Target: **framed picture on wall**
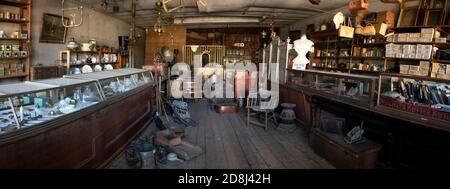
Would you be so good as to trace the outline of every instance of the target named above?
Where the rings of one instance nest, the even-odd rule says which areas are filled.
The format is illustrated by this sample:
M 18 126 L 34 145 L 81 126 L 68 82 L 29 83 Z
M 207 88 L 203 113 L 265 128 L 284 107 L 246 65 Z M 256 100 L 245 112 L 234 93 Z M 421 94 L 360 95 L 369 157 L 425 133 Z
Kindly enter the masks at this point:
M 59 43 L 64 44 L 65 42 L 66 37 L 67 33 L 67 28 L 65 28 L 62 24 L 62 17 L 57 15 L 46 13 L 44 13 L 43 18 L 42 30 L 41 33 L 40 38 L 40 42 L 47 43 Z M 64 20 L 65 24 L 69 22 L 69 19 L 65 17 Z

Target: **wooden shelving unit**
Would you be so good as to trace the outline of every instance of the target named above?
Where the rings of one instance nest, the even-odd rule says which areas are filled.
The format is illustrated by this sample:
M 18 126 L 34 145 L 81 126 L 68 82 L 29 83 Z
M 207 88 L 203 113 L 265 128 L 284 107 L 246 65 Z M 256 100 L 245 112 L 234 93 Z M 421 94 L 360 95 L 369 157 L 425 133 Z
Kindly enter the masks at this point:
M 72 64 L 69 66 L 74 67 L 78 66 L 91 65 L 97 65 L 112 64 L 116 64 L 119 62 L 109 62 L 105 63 L 90 63 L 76 64 Z
M 379 49 L 375 54 L 378 56 L 340 56 L 341 50 L 348 46 L 348 44 L 338 44 L 343 40 L 339 38 L 337 32 L 333 31 L 322 31 L 313 33 L 312 40 L 319 45 L 314 47 L 316 51 L 312 57 L 311 55 L 312 62 L 316 62 L 316 65 L 309 68 L 313 69 L 331 71 L 338 71 L 350 73 L 365 74 L 374 74 L 394 72 L 400 63 L 413 65 L 417 64 L 418 65 L 420 61 L 425 61 L 429 62 L 430 68 L 428 74 L 425 78 L 431 78 L 433 63 L 446 64 L 450 66 L 450 60 L 443 60 L 435 59 L 435 53 L 433 50 L 429 59 L 385 57 L 386 44 L 413 45 L 431 45 L 433 49 L 436 47 L 440 49 L 450 49 L 450 43 L 439 43 L 434 40 L 435 35 L 433 35 L 433 42 L 388 42 L 384 39 L 380 39 L 366 43 L 362 42 L 364 38 L 355 34 L 355 39 L 352 39 L 352 48 L 348 54 L 352 55 L 357 54 L 355 51 L 362 48 L 367 48 L 366 52 L 372 49 Z M 448 31 L 450 31 L 450 25 L 441 25 L 439 26 L 415 26 L 407 27 L 393 28 L 391 29 L 397 33 L 415 33 L 420 32 L 422 28 L 432 28 L 444 35 L 448 35 Z M 379 64 L 383 69 L 379 71 L 365 70 L 361 70 L 355 65 L 361 63 L 365 64 L 368 60 L 372 64 Z M 317 51 L 329 51 L 333 52 L 334 56 L 318 56 Z M 342 63 L 346 63 L 346 68 L 343 68 Z M 336 62 L 331 66 L 330 62 Z M 363 69 L 368 68 L 365 65 Z M 318 65 L 317 62 L 323 63 Z M 355 47 L 359 47 L 356 50 Z
M 66 68 L 66 74 L 70 73 L 70 69 L 74 67 L 81 67 L 87 65 L 104 65 L 111 64 L 114 68 L 115 69 L 120 68 L 122 67 L 120 57 L 120 53 L 114 52 L 93 51 L 81 51 L 67 50 L 63 50 L 65 51 L 60 51 L 60 58 L 61 62 L 60 66 L 62 66 Z M 85 55 L 89 57 L 95 57 L 97 62 L 93 63 L 79 63 L 81 64 L 73 63 L 71 62 L 72 58 L 77 58 L 75 59 L 80 60 L 82 55 Z M 112 62 L 101 62 L 105 54 L 115 54 L 117 59 L 116 61 Z
M 18 38 L 0 38 L 0 41 L 28 41 L 31 39 L 26 38 L 28 39 Z
M 5 79 L 16 78 L 20 78 L 27 77 L 30 75 L 28 74 L 11 74 L 13 75 L 4 76 L 0 76 L 0 79 Z
M 312 62 L 320 63 L 312 68 L 316 69 L 334 71 L 338 71 L 350 73 L 356 71 L 352 67 L 353 63 L 359 62 L 363 63 L 366 61 L 385 61 L 384 53 L 376 56 L 354 56 L 354 51 L 355 47 L 362 48 L 385 48 L 385 42 L 363 43 L 359 41 L 357 35 L 352 39 L 343 38 L 339 37 L 337 31 L 320 31 L 312 34 L 312 39 L 315 43 L 319 43 L 318 47 L 315 45 L 316 52 L 314 54 Z M 335 56 L 317 56 L 319 51 L 327 53 L 330 52 L 334 52 Z M 357 70 L 361 73 L 379 73 L 379 71 L 361 70 Z M 342 56 L 340 52 L 344 50 L 347 51 L 348 56 Z M 345 68 L 343 68 L 342 64 L 345 64 Z
M 17 7 L 28 7 L 30 5 L 30 1 L 18 1 L 6 0 L 2 0 L 1 2 L 0 0 L 0 5 L 10 6 Z
M 11 20 L 13 19 L 0 19 L 0 31 L 5 27 L 18 27 L 13 29 L 17 31 L 19 35 L 18 37 L 21 37 L 22 33 L 26 32 L 27 36 L 26 38 L 11 38 L 9 36 L 6 38 L 0 38 L 0 44 L 16 45 L 20 45 L 22 51 L 26 51 L 29 55 L 31 52 L 30 44 L 31 28 L 31 0 L 22 0 L 18 1 L 6 0 L 2 0 L 0 3 L 0 8 L 6 6 L 10 7 L 7 9 L 14 9 L 18 15 L 19 19 Z M 4 57 L 0 58 L 0 65 L 5 71 L 5 75 L 0 75 L 0 82 L 6 79 L 10 80 L 12 79 L 21 81 L 30 79 L 30 57 L 26 56 L 27 57 Z M 11 73 L 7 76 L 6 73 Z
M 14 57 L 4 58 L 0 58 L 0 62 L 2 60 L 22 60 L 30 58 L 28 56 L 26 57 Z
M 0 19 L 0 22 L 7 23 L 22 24 L 26 24 L 30 21 L 26 20 L 16 20 L 4 19 Z

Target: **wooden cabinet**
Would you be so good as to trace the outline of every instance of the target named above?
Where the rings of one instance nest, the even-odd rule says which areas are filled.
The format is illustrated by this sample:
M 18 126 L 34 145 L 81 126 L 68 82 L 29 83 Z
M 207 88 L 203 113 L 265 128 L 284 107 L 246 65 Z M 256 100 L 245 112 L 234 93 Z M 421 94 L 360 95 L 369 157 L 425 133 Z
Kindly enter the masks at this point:
M 146 85 L 83 110 L 63 119 L 59 119 L 45 125 L 24 129 L 23 132 L 18 131 L 15 136 L 12 136 L 0 138 L 0 168 L 8 169 L 27 168 L 99 168 L 103 167 L 125 148 L 125 146 L 149 124 L 151 111 L 152 94 L 154 91 L 153 85 L 147 83 Z
M 296 106 L 295 111 L 297 120 L 303 124 L 305 126 L 310 127 L 311 123 L 311 112 L 310 95 L 304 93 L 299 90 L 294 90 L 296 89 L 291 88 L 287 85 L 280 85 L 280 103 L 288 102 L 296 104 Z
M 32 78 L 33 80 L 37 80 L 53 78 L 60 77 L 64 74 L 63 73 L 62 67 L 56 66 L 41 66 L 39 67 L 33 67 Z
M 450 148 L 447 147 L 450 145 L 450 129 L 448 129 L 448 122 L 444 122 L 432 119 L 422 120 L 421 117 L 407 112 L 400 112 L 390 108 L 381 107 L 369 108 L 346 103 L 338 102 L 332 99 L 316 96 L 310 100 L 314 107 L 322 111 L 345 119 L 348 126 L 358 125 L 363 121 L 364 123 L 365 137 L 381 145 L 382 148 L 378 155 L 378 166 L 389 168 L 404 168 L 408 169 L 423 168 L 450 168 Z
M 10 12 L 7 17 L 0 18 L 0 24 L 1 26 L 0 30 L 13 31 L 13 32 L 4 33 L 5 36 L 0 36 L 0 46 L 10 46 L 11 48 L 0 49 L 0 82 L 18 81 L 29 80 L 30 68 L 30 47 L 31 21 L 30 23 L 31 15 L 31 0 L 19 0 L 15 1 L 11 0 L 2 0 L 0 3 L 0 11 L 4 12 L 9 9 Z
M 327 133 L 318 128 L 313 128 L 310 137 L 310 144 L 314 150 L 317 154 L 323 157 L 333 164 L 336 168 L 347 169 L 372 169 L 377 167 L 377 163 L 378 153 L 381 149 L 381 145 L 368 140 L 362 143 L 349 145 L 344 142 L 342 135 Z

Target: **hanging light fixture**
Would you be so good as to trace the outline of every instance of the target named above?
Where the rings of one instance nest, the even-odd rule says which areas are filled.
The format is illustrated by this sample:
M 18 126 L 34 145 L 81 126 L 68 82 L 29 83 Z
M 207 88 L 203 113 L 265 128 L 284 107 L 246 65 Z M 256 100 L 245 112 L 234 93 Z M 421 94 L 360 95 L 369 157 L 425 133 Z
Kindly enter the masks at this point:
M 161 0 L 158 0 L 155 4 L 157 10 L 157 14 L 156 23 L 154 25 L 154 32 L 160 34 L 164 32 L 164 27 L 163 29 L 161 14 L 163 4 Z
M 262 38 L 266 38 L 267 34 L 267 33 L 264 28 L 263 31 L 261 33 Z
M 61 20 L 62 18 L 62 25 L 66 28 L 71 28 L 80 26 L 83 22 L 83 6 L 81 6 L 70 8 L 64 8 L 65 0 L 61 0 L 61 1 L 62 10 L 61 8 L 62 13 Z M 79 11 L 80 19 L 79 23 L 75 23 L 76 21 L 76 14 L 71 14 L 70 17 L 71 17 L 67 23 L 67 20 L 65 18 L 65 12 L 70 11 L 75 11 L 77 10 Z M 80 0 L 80 3 L 82 3 L 82 0 Z
M 108 2 L 105 0 L 103 0 L 100 5 L 103 9 L 108 9 Z
M 277 35 L 275 31 L 274 20 L 273 18 L 270 27 L 271 25 L 271 38 L 274 39 L 278 36 Z

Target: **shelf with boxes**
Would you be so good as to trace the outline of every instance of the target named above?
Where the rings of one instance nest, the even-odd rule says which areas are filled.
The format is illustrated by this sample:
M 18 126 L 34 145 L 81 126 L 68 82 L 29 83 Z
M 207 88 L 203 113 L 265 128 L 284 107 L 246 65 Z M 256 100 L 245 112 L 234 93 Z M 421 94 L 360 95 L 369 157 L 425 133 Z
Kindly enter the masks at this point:
M 321 35 L 316 40 L 314 32 L 313 34 L 313 39 L 321 44 L 318 49 L 315 45 L 315 53 L 312 62 L 312 67 L 310 68 L 333 71 L 349 72 L 347 73 L 355 72 L 363 74 L 368 73 L 376 73 L 383 71 L 385 59 L 384 54 L 384 49 L 385 41 L 379 37 L 369 37 L 357 35 L 352 39 L 340 38 L 336 32 L 328 32 L 331 34 L 336 34 L 336 36 L 333 36 L 326 38 Z M 320 34 L 324 32 L 317 32 Z
M 2 0 L 1 2 L 0 0 L 0 5 L 3 5 L 17 7 L 26 7 L 30 5 L 29 3 L 25 1 L 21 1 L 7 0 Z
M 393 29 L 396 33 L 386 39 L 388 43 L 386 46 L 386 58 L 391 61 L 400 62 L 400 68 L 399 73 L 420 76 L 429 76 L 433 77 L 446 78 L 446 64 L 449 63 L 450 56 L 448 56 L 446 52 L 450 47 L 447 41 L 447 32 L 441 27 L 436 27 L 427 26 L 423 27 L 418 27 L 396 28 Z

